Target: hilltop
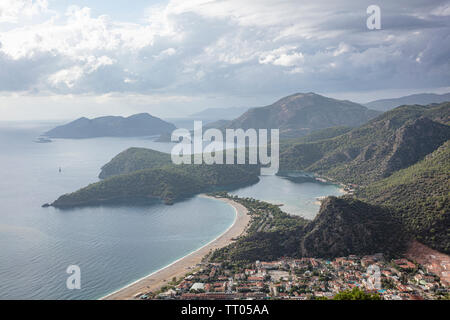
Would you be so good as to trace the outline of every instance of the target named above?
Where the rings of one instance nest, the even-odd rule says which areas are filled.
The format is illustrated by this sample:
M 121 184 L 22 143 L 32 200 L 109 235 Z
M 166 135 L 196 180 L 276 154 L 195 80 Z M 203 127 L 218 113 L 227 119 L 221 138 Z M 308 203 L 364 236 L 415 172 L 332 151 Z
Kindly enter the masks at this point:
M 313 93 L 298 93 L 283 98 L 272 104 L 264 107 L 252 108 L 239 117 L 227 123 L 222 129 L 228 128 L 235 129 L 241 128 L 246 129 L 252 128 L 259 129 L 280 129 L 280 135 L 284 138 L 298 137 L 306 135 L 316 130 L 332 127 L 345 126 L 356 127 L 366 122 L 379 114 L 380 112 L 369 109 L 359 104 L 348 101 L 334 99 L 326 97 Z
M 64 125 L 59 126 L 45 133 L 44 135 L 51 138 L 70 138 L 75 139 L 101 137 L 123 137 L 146 136 L 159 135 L 165 133 L 171 132 L 177 128 L 174 125 L 151 115 L 147 113 L 140 113 L 128 117 L 114 116 L 108 116 L 91 119 L 83 117 Z
M 121 174 L 125 174 L 145 169 L 150 169 L 159 168 L 172 164 L 170 154 L 150 149 L 132 147 L 122 152 L 117 155 L 101 168 L 99 176 L 100 179 L 104 179 L 110 177 Z

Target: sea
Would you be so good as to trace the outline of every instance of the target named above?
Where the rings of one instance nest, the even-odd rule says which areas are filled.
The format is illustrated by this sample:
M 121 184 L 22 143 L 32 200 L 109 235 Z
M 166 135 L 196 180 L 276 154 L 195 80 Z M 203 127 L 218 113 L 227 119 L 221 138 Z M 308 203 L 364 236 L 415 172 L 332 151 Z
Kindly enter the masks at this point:
M 0 122 L 0 299 L 98 299 L 172 263 L 216 238 L 233 224 L 235 217 L 235 210 L 225 202 L 196 196 L 169 206 L 159 203 L 143 206 L 102 206 L 60 210 L 53 208 L 41 208 L 42 204 L 51 202 L 63 194 L 71 192 L 97 181 L 102 166 L 120 152 L 130 147 L 143 147 L 169 153 L 174 144 L 155 142 L 153 137 L 128 138 L 54 139 L 49 143 L 36 143 L 36 138 L 59 123 L 45 122 Z M 240 196 L 250 197 L 282 205 L 283 210 L 312 220 L 319 210 L 318 197 L 342 194 L 338 186 L 316 182 L 295 182 L 284 177 L 263 176 L 258 184 L 230 191 Z M 66 282 L 70 275 L 67 271 L 70 266 L 77 266 L 80 270 L 80 289 L 68 289 Z

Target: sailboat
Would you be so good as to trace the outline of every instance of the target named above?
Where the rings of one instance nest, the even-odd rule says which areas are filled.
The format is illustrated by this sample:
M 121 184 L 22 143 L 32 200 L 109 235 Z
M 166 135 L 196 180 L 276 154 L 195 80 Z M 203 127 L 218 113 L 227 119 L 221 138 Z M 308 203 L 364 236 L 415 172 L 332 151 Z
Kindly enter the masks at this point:
M 48 143 L 52 142 L 52 140 L 46 137 L 42 136 L 40 137 L 39 137 L 34 140 L 32 140 L 36 143 Z

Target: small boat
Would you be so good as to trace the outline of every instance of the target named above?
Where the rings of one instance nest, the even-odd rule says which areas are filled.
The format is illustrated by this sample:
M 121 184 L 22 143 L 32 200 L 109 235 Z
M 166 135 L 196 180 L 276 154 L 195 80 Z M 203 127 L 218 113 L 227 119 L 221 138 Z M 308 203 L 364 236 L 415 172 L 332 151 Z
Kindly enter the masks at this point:
M 35 140 L 33 141 L 36 143 L 51 143 L 52 141 L 52 140 L 46 137 L 39 137 Z

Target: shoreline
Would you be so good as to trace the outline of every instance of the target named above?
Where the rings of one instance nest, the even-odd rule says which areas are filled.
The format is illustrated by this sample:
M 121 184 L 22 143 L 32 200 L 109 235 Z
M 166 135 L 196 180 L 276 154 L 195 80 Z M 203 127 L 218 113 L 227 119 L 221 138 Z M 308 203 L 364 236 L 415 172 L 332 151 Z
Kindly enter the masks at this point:
M 224 198 L 218 198 L 202 194 L 199 196 L 224 202 L 232 206 L 235 212 L 235 218 L 232 225 L 220 235 L 203 246 L 191 252 L 168 265 L 150 274 L 127 285 L 120 289 L 106 295 L 98 300 L 125 300 L 136 299 L 136 295 L 156 291 L 168 283 L 173 277 L 180 278 L 193 269 L 200 263 L 205 255 L 216 249 L 224 247 L 231 243 L 238 237 L 244 233 L 251 219 L 247 209 L 242 205 L 230 199 Z

